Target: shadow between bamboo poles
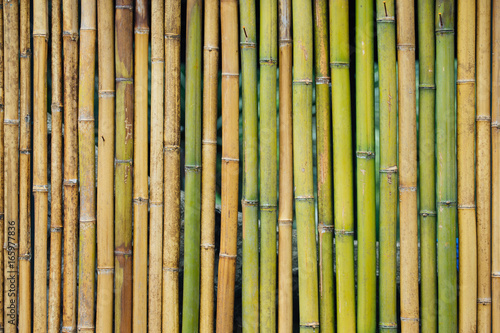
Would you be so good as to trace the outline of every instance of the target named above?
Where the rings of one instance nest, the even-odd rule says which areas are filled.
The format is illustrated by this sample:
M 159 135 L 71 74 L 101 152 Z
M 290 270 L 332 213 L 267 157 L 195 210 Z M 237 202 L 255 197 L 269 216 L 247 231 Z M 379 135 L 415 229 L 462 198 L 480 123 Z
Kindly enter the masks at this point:
M 219 45 L 219 0 L 206 0 L 204 10 L 204 34 L 203 67 L 203 109 L 202 152 L 201 223 L 201 231 L 200 258 L 201 262 L 200 281 L 200 333 L 210 333 L 214 331 L 214 287 L 215 233 L 215 214 L 216 176 L 217 141 L 217 103 L 218 81 Z
M 221 192 L 222 200 L 220 249 L 218 273 L 217 307 L 216 328 L 217 333 L 228 333 L 233 331 L 234 288 L 237 251 L 238 182 L 239 170 L 239 73 L 238 40 L 238 2 L 234 0 L 226 0 L 221 2 L 220 13 L 221 17 L 222 83 L 222 151 Z
M 114 237 L 115 272 L 114 277 L 114 323 L 116 332 L 132 332 L 132 283 L 133 279 L 132 272 L 132 217 L 133 159 L 134 125 L 133 121 L 134 109 L 134 89 L 133 66 L 134 55 L 133 48 L 133 34 L 134 0 L 118 0 L 115 5 L 115 16 L 114 20 L 115 30 L 115 88 L 116 92 L 115 103 L 115 171 L 115 200 L 114 204 L 115 214 Z
M 0 239 L 4 241 L 5 213 L 5 176 L 4 169 L 5 171 L 4 138 L 5 131 L 4 126 L 4 45 L 3 8 L 3 1 L 0 7 Z M 4 251 L 2 248 L 0 251 L 0 329 L 4 329 L 4 278 Z
M 278 252 L 278 332 L 283 333 L 289 333 L 293 331 L 293 280 L 292 265 L 293 261 L 292 254 L 293 208 L 293 150 L 292 91 L 292 69 L 291 0 L 278 0 L 279 41 L 279 157 L 279 201 L 278 224 L 279 231 Z
M 97 260 L 97 281 L 96 332 L 111 332 L 113 325 L 113 291 L 114 269 L 114 231 L 113 227 L 114 215 L 113 177 L 114 169 L 114 148 L 115 120 L 114 116 L 115 106 L 115 79 L 114 54 L 114 33 L 113 4 L 109 1 L 98 1 L 97 7 L 98 27 L 98 74 L 99 78 L 98 89 L 99 100 L 98 163 L 97 198 L 97 219 L 98 223 L 97 238 L 98 249 Z

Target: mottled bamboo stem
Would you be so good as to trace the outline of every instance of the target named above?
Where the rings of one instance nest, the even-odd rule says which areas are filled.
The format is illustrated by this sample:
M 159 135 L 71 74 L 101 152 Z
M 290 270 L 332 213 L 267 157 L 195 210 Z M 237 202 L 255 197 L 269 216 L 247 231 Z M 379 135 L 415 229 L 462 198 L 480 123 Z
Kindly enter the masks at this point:
M 4 26 L 3 24 L 4 20 L 3 1 L 0 10 L 0 240 L 4 242 L 5 212 L 5 172 L 4 174 L 5 166 L 5 160 L 4 135 L 5 131 L 4 126 Z M 4 250 L 0 248 L 0 329 L 4 330 L 4 254 Z

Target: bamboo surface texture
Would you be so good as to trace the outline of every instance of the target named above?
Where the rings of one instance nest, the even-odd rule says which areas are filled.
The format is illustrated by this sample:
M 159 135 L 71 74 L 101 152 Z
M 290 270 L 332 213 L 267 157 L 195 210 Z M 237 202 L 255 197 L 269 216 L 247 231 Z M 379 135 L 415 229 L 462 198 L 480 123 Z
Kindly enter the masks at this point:
M 0 240 L 4 241 L 5 229 L 5 153 L 5 139 L 5 130 L 4 121 L 5 117 L 4 80 L 4 75 L 5 71 L 4 66 L 4 34 L 3 1 L 0 10 Z M 4 273 L 5 261 L 4 250 L 0 250 L 0 329 L 4 330 Z

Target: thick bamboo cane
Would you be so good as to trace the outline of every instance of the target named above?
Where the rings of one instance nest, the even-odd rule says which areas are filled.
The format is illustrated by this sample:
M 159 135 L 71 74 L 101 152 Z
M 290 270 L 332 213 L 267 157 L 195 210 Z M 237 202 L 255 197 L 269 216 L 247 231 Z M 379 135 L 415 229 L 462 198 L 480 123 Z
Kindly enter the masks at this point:
M 62 127 L 63 113 L 63 88 L 62 75 L 63 71 L 62 62 L 62 23 L 61 0 L 53 0 L 51 12 L 51 94 L 51 119 L 52 123 L 51 134 L 51 187 L 51 214 L 50 237 L 50 255 L 48 318 L 48 333 L 56 333 L 60 332 L 61 312 L 61 282 L 62 260 L 62 231 L 63 227 L 62 220 L 62 199 L 63 173 L 62 169 L 63 155 Z M 47 269 L 45 265 L 40 269 Z
M 5 332 L 17 332 L 18 306 L 17 302 L 18 292 L 18 264 L 19 208 L 19 116 L 18 112 L 19 108 L 19 5 L 17 1 L 9 2 L 5 0 L 3 4 L 4 14 L 4 70 L 5 96 L 4 127 L 5 197 L 4 251 L 5 262 L 4 267 L 5 280 L 4 291 L 4 312 Z
M 418 136 L 420 177 L 419 182 L 420 218 L 421 266 L 421 330 L 427 332 L 437 332 L 437 282 L 436 249 L 436 223 L 435 144 L 435 56 L 434 14 L 435 0 L 418 0 L 418 29 L 419 55 L 419 138 Z
M 215 203 L 217 143 L 217 104 L 218 82 L 219 44 L 219 0 L 206 0 L 204 11 L 204 30 L 203 85 L 203 120 L 202 145 L 201 225 L 201 231 L 200 258 L 201 262 L 200 279 L 200 333 L 210 333 L 214 331 L 214 276 L 215 244 Z
M 150 156 L 150 196 L 149 259 L 148 308 L 148 327 L 151 332 L 161 332 L 162 324 L 162 294 L 158 292 L 162 285 L 162 260 L 163 226 L 163 141 L 164 75 L 164 2 L 160 0 L 153 0 L 151 4 L 151 109 Z
M 94 98 L 95 76 L 96 32 L 96 21 L 97 17 L 95 0 L 82 2 L 81 7 L 80 44 L 79 77 L 78 131 L 79 135 L 79 167 L 80 201 L 79 244 L 79 264 L 78 305 L 78 330 L 93 331 L 95 327 L 95 276 L 96 244 L 96 204 L 95 155 Z
M 114 230 L 113 226 L 114 216 L 113 176 L 114 168 L 114 151 L 115 119 L 114 115 L 115 107 L 115 79 L 114 54 L 114 31 L 113 2 L 100 0 L 97 4 L 98 50 L 98 74 L 99 78 L 98 87 L 99 104 L 98 133 L 98 169 L 97 192 L 97 242 L 98 246 L 97 261 L 97 290 L 96 319 L 96 332 L 111 332 L 113 325 L 113 291 L 114 269 Z
M 19 332 L 27 332 L 31 331 L 32 320 L 31 261 L 31 161 L 31 65 L 30 24 L 30 0 L 21 0 L 20 5 L 20 94 L 20 125 L 19 158 L 20 162 L 19 171 L 19 277 Z
M 4 169 L 5 171 L 4 144 L 4 132 L 5 134 L 4 125 L 4 48 L 3 3 L 0 9 L 0 240 L 4 241 L 5 213 L 5 176 Z M 4 251 L 0 249 L 0 329 L 4 330 L 4 258 Z
M 459 271 L 459 332 L 475 332 L 477 328 L 477 254 L 475 192 L 475 67 L 475 24 L 476 14 L 475 2 L 471 1 L 458 0 L 458 4 L 457 31 L 457 131 L 458 189 L 458 215 L 460 264 Z
M 314 35 L 316 90 L 316 130 L 317 166 L 318 218 L 319 260 L 320 319 L 322 332 L 335 332 L 335 310 L 334 293 L 335 289 L 334 280 L 333 235 L 334 229 L 332 191 L 332 155 L 330 97 L 329 43 L 328 38 L 329 33 L 328 18 L 328 0 L 314 0 Z
M 48 176 L 47 167 L 48 163 L 47 152 L 48 145 L 47 130 L 47 74 L 48 40 L 48 2 L 44 0 L 38 0 L 33 3 L 34 18 L 33 23 L 33 96 L 34 115 L 33 136 L 34 147 L 33 156 L 33 190 L 35 210 L 34 228 L 35 236 L 34 253 L 35 253 L 33 299 L 33 331 L 42 333 L 47 332 L 47 236 L 48 210 Z
M 222 189 L 221 238 L 218 273 L 217 308 L 216 331 L 220 333 L 228 333 L 233 331 L 233 315 L 235 275 L 237 251 L 237 227 L 239 156 L 239 73 L 238 40 L 238 2 L 234 0 L 226 0 L 221 2 L 221 36 L 222 58 L 222 122 L 223 126 L 222 139 Z
M 133 60 L 133 34 L 134 0 L 118 0 L 115 5 L 115 69 L 116 73 L 115 84 L 116 93 L 115 122 L 115 225 L 114 230 L 115 244 L 115 271 L 114 282 L 115 286 L 114 307 L 114 314 L 115 332 L 132 332 L 132 224 L 133 152 L 133 125 L 134 103 Z
M 293 137 L 294 181 L 298 251 L 300 332 L 307 332 L 319 329 L 318 290 L 318 280 L 316 250 L 316 239 L 312 160 L 312 95 L 313 89 L 312 85 L 313 67 L 313 27 L 312 4 L 309 0 L 297 0 L 292 2 L 292 16 L 294 36 L 293 43 L 293 57 L 294 61 L 293 82 Z
M 178 279 L 179 271 L 180 241 L 180 60 L 181 0 L 166 0 L 165 5 L 165 97 L 163 150 L 164 154 L 164 211 L 163 256 L 163 306 L 162 325 L 163 331 L 178 333 L 180 329 L 179 324 L 179 283 Z
M 278 224 L 279 231 L 278 248 L 278 329 L 279 333 L 293 333 L 293 309 L 292 240 L 293 218 L 293 155 L 292 86 L 292 69 L 291 0 L 278 0 L 279 44 L 279 158 L 279 201 Z M 245 155 L 245 164 L 247 158 Z
M 437 202 L 438 258 L 439 273 L 438 278 L 438 332 L 457 332 L 457 278 L 456 245 L 456 151 L 455 128 L 455 81 L 454 58 L 454 0 L 438 0 L 436 4 L 435 19 L 436 43 L 436 107 L 436 151 L 437 180 L 436 197 Z

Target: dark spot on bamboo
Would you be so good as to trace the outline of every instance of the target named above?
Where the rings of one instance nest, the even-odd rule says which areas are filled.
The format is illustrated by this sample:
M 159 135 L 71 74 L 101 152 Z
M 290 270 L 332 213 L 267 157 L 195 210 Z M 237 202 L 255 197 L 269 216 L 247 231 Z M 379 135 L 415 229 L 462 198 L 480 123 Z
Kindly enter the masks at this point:
M 386 4 L 386 1 L 383 1 L 383 2 L 385 13 L 386 18 L 388 16 Z

